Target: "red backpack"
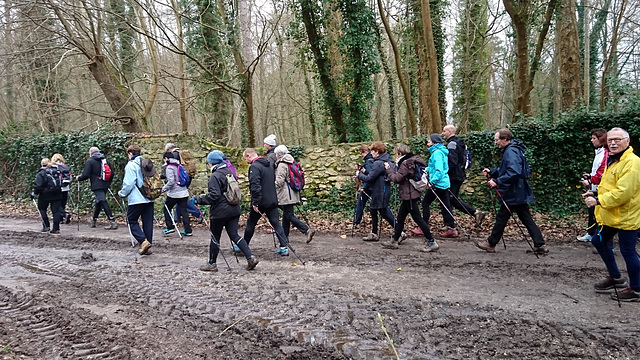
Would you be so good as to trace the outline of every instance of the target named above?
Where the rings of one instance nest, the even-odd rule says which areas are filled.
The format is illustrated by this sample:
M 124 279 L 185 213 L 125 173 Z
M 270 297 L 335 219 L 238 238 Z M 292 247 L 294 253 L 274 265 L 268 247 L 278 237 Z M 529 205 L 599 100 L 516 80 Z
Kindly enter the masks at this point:
M 289 171 L 289 182 L 286 182 L 289 184 L 290 188 L 296 191 L 300 191 L 304 188 L 305 180 L 304 171 L 299 163 L 295 161 L 288 165 Z

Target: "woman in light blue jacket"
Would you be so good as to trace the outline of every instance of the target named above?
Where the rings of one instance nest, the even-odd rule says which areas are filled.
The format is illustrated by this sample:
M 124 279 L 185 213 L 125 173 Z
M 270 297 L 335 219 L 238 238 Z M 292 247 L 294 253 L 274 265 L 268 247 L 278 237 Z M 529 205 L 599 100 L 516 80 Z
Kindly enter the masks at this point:
M 143 184 L 143 172 L 141 162 L 143 159 L 140 155 L 140 147 L 136 145 L 130 145 L 127 149 L 127 154 L 130 160 L 125 167 L 125 173 L 121 189 L 118 193 L 120 197 L 126 197 L 128 203 L 126 216 L 131 235 L 137 240 L 140 245 L 139 253 L 142 255 L 147 255 L 151 253 L 151 248 L 153 240 L 154 210 L 154 201 L 144 197 L 140 191 Z M 142 230 L 138 221 L 141 217 L 142 221 Z M 155 169 L 152 168 L 150 172 L 155 173 Z
M 426 192 L 422 202 L 423 212 L 423 219 L 429 224 L 430 212 L 430 206 L 433 201 L 438 199 L 445 225 L 449 228 L 439 236 L 443 237 L 457 237 L 458 233 L 456 229 L 449 197 L 450 180 L 448 173 L 448 150 L 443 144 L 443 140 L 440 134 L 431 134 L 427 143 L 429 147 L 430 156 L 426 171 L 428 173 L 430 185 Z M 428 241 L 427 247 L 432 251 L 436 251 L 439 247 L 435 240 L 431 242 L 429 239 L 433 239 L 432 234 L 424 234 Z

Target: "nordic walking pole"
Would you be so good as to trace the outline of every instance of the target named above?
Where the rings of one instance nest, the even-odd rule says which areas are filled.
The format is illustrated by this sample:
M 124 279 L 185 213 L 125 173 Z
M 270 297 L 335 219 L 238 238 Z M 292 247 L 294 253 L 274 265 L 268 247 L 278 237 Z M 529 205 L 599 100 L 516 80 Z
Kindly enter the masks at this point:
M 197 203 L 193 203 L 193 204 L 199 212 L 201 217 L 202 217 L 204 223 L 210 233 L 212 238 L 214 238 L 213 234 L 212 233 L 208 222 L 204 219 L 204 215 L 202 211 L 199 207 Z M 237 263 L 239 263 L 239 260 L 236 252 L 234 248 L 233 254 L 234 253 Z M 218 247 L 220 252 L 222 252 L 222 250 L 219 245 Z M 230 238 L 229 239 L 232 246 L 234 245 Z
M 216 245 L 219 250 L 219 252 L 222 256 L 227 266 L 229 272 L 230 270 L 231 272 L 231 268 L 228 262 L 220 245 L 220 244 L 216 239 L 212 232 L 209 229 L 210 237 L 210 241 L 215 245 Z
M 136 242 L 135 238 L 133 237 L 128 218 L 127 214 L 125 210 L 125 206 L 124 199 L 121 198 L 122 202 L 118 201 L 114 193 L 110 190 L 112 189 L 108 188 L 109 193 L 111 194 L 113 198 L 119 206 L 121 210 L 124 215 L 129 233 L 132 247 L 134 254 L 135 262 L 138 263 L 139 261 L 138 253 L 135 246 Z
M 261 212 L 259 212 L 259 213 L 263 219 L 264 218 L 268 224 L 277 235 L 279 239 L 283 241 L 285 244 L 300 261 L 303 265 L 304 266 L 306 266 L 305 262 L 299 257 L 295 251 L 291 246 L 289 242 L 286 238 L 282 239 L 280 235 L 275 231 L 275 229 L 266 216 Z
M 181 239 L 183 238 L 181 233 L 174 218 L 164 200 L 163 199 L 163 203 L 164 207 L 169 214 L 170 217 L 173 223 L 174 227 L 180 238 Z
M 532 244 L 526 236 L 518 221 L 516 220 L 514 215 L 504 200 L 497 188 L 494 188 L 494 189 L 498 195 L 498 196 L 502 202 L 502 203 L 508 211 L 511 217 L 522 234 L 525 240 L 530 247 L 535 256 L 539 259 L 538 255 L 533 248 Z
M 460 227 L 470 241 L 470 234 L 466 231 L 464 227 L 462 227 L 460 223 L 456 219 L 452 212 L 447 208 L 442 200 L 437 194 L 431 182 L 429 182 L 428 185 L 429 188 L 433 193 L 440 203 L 441 205 L 453 219 L 455 224 Z
M 78 216 L 77 231 L 79 231 L 80 223 L 80 215 L 79 211 L 80 201 L 80 183 L 81 182 L 77 181 L 78 193 L 77 214 Z
M 354 208 L 354 215 L 352 223 L 351 232 L 351 237 L 353 237 L 354 236 L 355 224 L 356 217 L 358 204 L 360 197 L 359 180 L 356 176 L 355 182 L 356 180 L 356 194 L 355 198 L 356 202 Z M 356 167 L 357 169 L 357 164 Z
M 35 198 L 32 198 L 32 200 L 37 211 L 39 216 L 41 217 L 41 222 L 44 230 L 46 227 L 44 221 L 44 219 L 42 219 L 42 214 L 41 214 L 39 209 L 38 208 Z
M 493 190 L 492 192 L 490 187 L 489 189 L 490 195 L 492 201 L 494 212 L 496 215 L 497 217 L 497 213 L 498 211 L 495 207 L 496 204 L 495 199 L 493 195 Z M 501 236 L 502 241 L 504 246 L 505 251 L 506 249 L 506 242 L 504 238 L 504 236 Z

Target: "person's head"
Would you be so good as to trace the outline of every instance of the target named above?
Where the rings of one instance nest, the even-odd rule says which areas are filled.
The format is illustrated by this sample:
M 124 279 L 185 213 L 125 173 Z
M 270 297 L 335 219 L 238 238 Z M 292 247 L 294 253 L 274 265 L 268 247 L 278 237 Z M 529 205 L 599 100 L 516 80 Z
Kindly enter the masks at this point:
M 283 157 L 285 155 L 289 153 L 288 150 L 288 148 L 284 145 L 278 145 L 274 150 L 274 152 L 277 158 L 279 159 Z
M 428 140 L 427 143 L 428 146 L 432 146 L 438 144 L 443 144 L 443 140 L 441 135 L 435 133 L 430 135 Z
M 373 157 L 375 158 L 385 153 L 386 151 L 386 147 L 383 142 L 377 141 L 373 142 L 370 148 L 370 151 Z
M 270 134 L 263 140 L 264 146 L 267 150 L 270 150 L 272 148 L 276 147 L 276 135 L 272 134 Z
M 100 152 L 99 148 L 94 146 L 95 147 L 90 147 L 89 152 L 90 157 L 93 154 L 97 152 Z
M 51 162 L 49 158 L 43 158 L 41 161 L 41 167 L 49 167 Z
M 128 146 L 126 151 L 129 158 L 131 158 L 134 156 L 139 155 L 141 154 L 141 150 L 140 146 L 134 144 Z
M 456 128 L 454 125 L 450 124 L 444 127 L 442 131 L 442 136 L 446 139 L 448 139 L 456 134 Z
M 172 152 L 177 146 L 173 143 L 169 143 L 165 144 L 165 152 Z
M 207 156 L 207 162 L 210 166 L 214 166 L 219 164 L 223 162 L 224 160 L 224 156 L 222 152 L 218 150 L 212 150 Z
M 166 162 L 168 162 L 169 159 L 174 159 L 175 157 L 173 153 L 169 151 L 166 151 L 163 155 L 163 160 Z
M 246 148 L 243 153 L 243 158 L 247 163 L 251 164 L 252 161 L 257 157 L 258 157 L 257 152 L 254 148 Z
M 607 146 L 607 132 L 605 129 L 601 128 L 598 128 L 591 130 L 591 142 L 593 146 L 597 148 L 603 146 Z
M 362 144 L 359 149 L 360 156 L 364 158 L 370 151 L 370 149 L 369 145 L 365 144 Z
M 399 143 L 395 146 L 394 151 L 397 156 L 403 156 L 411 152 L 409 146 L 403 143 Z
M 494 144 L 495 144 L 501 149 L 505 148 L 511 141 L 513 139 L 513 135 L 509 129 L 503 128 L 497 131 L 494 135 Z
M 630 143 L 630 140 L 628 132 L 621 128 L 615 127 L 610 130 L 607 135 L 607 140 L 609 152 L 613 154 L 617 154 L 622 152 L 628 148 Z
M 51 157 L 51 162 L 53 163 L 57 163 L 59 162 L 63 164 L 65 163 L 65 159 L 64 158 L 61 154 L 57 153 Z

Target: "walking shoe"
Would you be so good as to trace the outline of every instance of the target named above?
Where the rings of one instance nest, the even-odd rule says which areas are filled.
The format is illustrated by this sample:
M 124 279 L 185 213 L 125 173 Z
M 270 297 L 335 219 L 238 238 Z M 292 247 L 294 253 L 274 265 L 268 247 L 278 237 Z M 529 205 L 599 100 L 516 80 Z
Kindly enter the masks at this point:
M 598 283 L 594 284 L 594 288 L 596 293 L 609 293 L 613 291 L 614 287 L 620 289 L 625 289 L 628 285 L 627 280 L 623 277 L 616 279 L 613 278 L 609 276 Z
M 148 255 L 148 252 L 152 245 L 148 240 L 145 240 L 141 243 L 140 248 L 138 251 L 140 255 Z
M 52 235 L 60 235 L 60 230 L 53 230 L 49 231 L 49 234 Z
M 363 241 L 372 242 L 378 241 L 379 239 L 378 235 L 374 233 L 369 233 L 369 234 L 364 237 L 363 236 Z
M 167 235 L 175 232 L 175 228 L 170 229 L 166 228 L 163 231 L 163 232 L 165 236 Z
M 67 213 L 66 215 L 65 224 L 70 224 L 71 220 L 71 214 Z
M 247 261 L 247 270 L 253 270 L 259 262 L 259 261 L 255 256 L 251 256 Z
M 275 253 L 280 255 L 283 256 L 289 256 L 289 253 L 288 248 L 284 247 L 280 247 Z
M 530 249 L 525 252 L 529 254 L 532 253 L 539 255 L 546 255 L 550 252 L 549 251 L 546 245 L 539 246 L 541 247 L 535 246 L 533 247 L 533 251 Z
M 233 244 L 231 246 L 231 250 L 235 253 L 241 253 L 241 250 L 237 245 Z
M 399 246 L 404 240 L 406 240 L 408 236 L 407 235 L 405 232 L 401 232 L 400 238 L 399 238 L 397 243 L 398 243 Z
M 118 228 L 118 224 L 114 221 L 116 220 L 110 220 L 110 221 L 109 225 L 104 227 L 107 230 L 114 230 Z
M 439 248 L 439 246 L 435 240 L 429 240 L 426 242 L 426 246 L 423 248 L 419 250 L 422 252 L 434 252 L 438 250 Z
M 181 233 L 182 236 L 191 236 L 194 234 L 191 232 L 186 232 L 184 229 Z
M 398 241 L 392 239 L 388 241 L 386 241 L 381 243 L 382 247 L 386 249 L 398 249 Z
M 486 241 L 481 241 L 475 242 L 476 246 L 481 249 L 486 251 L 487 252 L 491 253 L 495 253 L 495 246 L 488 243 L 488 241 L 484 240 Z
M 43 227 L 41 230 L 41 232 L 48 232 L 50 231 L 50 227 Z
M 611 299 L 616 300 L 627 302 L 640 302 L 640 291 L 634 291 L 630 286 L 625 289 L 621 291 L 618 291 L 617 294 L 615 292 L 610 294 Z
M 309 228 L 307 232 L 305 233 L 307 237 L 306 243 L 308 244 L 309 243 L 312 241 L 316 232 L 315 229 Z
M 453 238 L 458 237 L 458 232 L 456 229 L 452 228 L 449 227 L 445 232 L 440 234 L 441 237 L 449 238 Z
M 216 264 L 212 264 L 208 263 L 198 268 L 202 271 L 207 272 L 216 272 L 218 271 L 217 266 Z
M 90 228 L 96 228 L 97 219 L 90 219 L 89 224 Z
M 410 231 L 415 235 L 423 235 L 423 233 L 422 229 L 419 228 L 415 228 Z
M 577 241 L 582 242 L 590 242 L 593 236 L 587 233 L 583 236 L 579 237 L 577 237 Z
M 482 225 L 482 223 L 486 215 L 486 213 L 485 212 L 478 209 L 476 209 L 476 211 L 474 215 L 476 226 L 476 227 L 480 228 Z

